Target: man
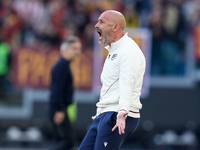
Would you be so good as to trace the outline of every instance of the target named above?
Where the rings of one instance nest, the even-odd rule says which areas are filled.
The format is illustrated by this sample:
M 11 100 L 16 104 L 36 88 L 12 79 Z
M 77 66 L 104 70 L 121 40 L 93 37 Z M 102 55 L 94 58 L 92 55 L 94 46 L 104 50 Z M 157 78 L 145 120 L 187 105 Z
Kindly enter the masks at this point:
M 144 56 L 142 52 L 135 42 L 126 34 L 124 30 L 125 26 L 125 20 L 123 15 L 119 12 L 112 10 L 108 10 L 101 14 L 95 27 L 99 35 L 99 44 L 108 45 L 104 48 L 108 49 L 109 53 L 105 61 L 101 76 L 102 87 L 100 95 L 100 101 L 96 104 L 97 108 L 97 114 L 93 117 L 93 122 L 85 137 L 80 145 L 79 150 L 118 150 L 121 146 L 124 141 L 131 135 L 136 128 L 138 124 L 140 116 L 139 110 L 143 107 L 140 102 L 140 97 L 143 80 L 143 76 L 145 71 L 145 60 Z
M 73 83 L 73 78 L 72 73 L 70 67 L 70 62 L 73 60 L 80 54 L 81 50 L 81 44 L 80 40 L 76 37 L 71 37 L 64 41 L 61 45 L 60 49 L 61 53 L 61 57 L 53 68 L 51 74 L 52 80 L 51 78 L 50 92 L 51 92 L 49 104 L 50 118 L 53 125 L 55 136 L 57 140 L 57 144 L 51 149 L 54 150 L 70 150 L 73 146 L 74 142 L 72 130 L 69 118 L 68 117 L 67 111 L 66 111 L 68 106 L 73 103 L 73 94 L 74 90 Z

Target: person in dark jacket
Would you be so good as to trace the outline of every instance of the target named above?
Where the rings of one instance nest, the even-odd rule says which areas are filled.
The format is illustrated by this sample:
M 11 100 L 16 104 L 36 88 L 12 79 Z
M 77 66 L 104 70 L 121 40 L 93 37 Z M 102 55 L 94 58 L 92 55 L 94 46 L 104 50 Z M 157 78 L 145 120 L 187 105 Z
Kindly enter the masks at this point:
M 61 44 L 60 50 L 61 54 L 61 58 L 60 58 L 52 69 L 51 74 L 50 95 L 49 105 L 50 119 L 53 126 L 55 136 L 56 140 L 56 145 L 50 150 L 68 150 L 72 149 L 74 145 L 74 141 L 71 124 L 66 110 L 69 105 L 73 103 L 73 95 L 74 91 L 73 80 L 73 76 L 70 67 L 70 62 L 76 58 L 81 52 L 81 43 L 79 38 L 72 36 L 74 37 L 70 37 Z

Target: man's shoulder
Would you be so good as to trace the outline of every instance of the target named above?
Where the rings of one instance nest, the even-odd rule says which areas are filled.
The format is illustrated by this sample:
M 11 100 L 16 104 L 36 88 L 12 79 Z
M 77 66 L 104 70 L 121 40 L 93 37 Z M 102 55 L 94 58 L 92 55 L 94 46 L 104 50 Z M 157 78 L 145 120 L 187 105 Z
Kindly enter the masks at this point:
M 122 43 L 119 47 L 119 50 L 122 54 L 127 53 L 131 53 L 137 51 L 141 51 L 141 50 L 137 44 L 136 44 L 134 40 L 130 39 L 128 39 Z
M 59 59 L 55 64 L 53 68 L 55 70 L 62 69 L 66 68 L 65 69 L 69 66 L 67 62 L 66 62 L 61 59 Z
M 133 58 L 138 57 L 142 58 L 143 56 L 142 50 L 141 49 L 133 39 L 129 38 L 122 44 L 121 44 L 118 52 L 120 57 L 124 57 L 132 59 Z

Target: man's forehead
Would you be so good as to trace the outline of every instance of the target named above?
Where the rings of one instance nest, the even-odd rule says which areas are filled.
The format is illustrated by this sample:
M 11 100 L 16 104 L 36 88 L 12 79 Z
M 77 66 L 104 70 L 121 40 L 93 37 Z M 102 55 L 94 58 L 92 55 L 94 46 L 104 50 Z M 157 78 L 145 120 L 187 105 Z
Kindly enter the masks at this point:
M 110 20 L 111 18 L 111 17 L 110 13 L 106 12 L 105 12 L 103 13 L 102 13 L 98 19 L 101 20 Z

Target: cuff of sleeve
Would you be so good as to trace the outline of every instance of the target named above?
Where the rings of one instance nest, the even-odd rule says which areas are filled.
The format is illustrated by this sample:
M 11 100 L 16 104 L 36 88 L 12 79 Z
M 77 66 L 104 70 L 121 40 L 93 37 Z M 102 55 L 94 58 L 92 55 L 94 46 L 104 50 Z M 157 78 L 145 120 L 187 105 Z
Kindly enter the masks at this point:
M 120 113 L 120 111 L 129 112 L 129 109 L 125 107 L 121 107 L 119 110 Z

